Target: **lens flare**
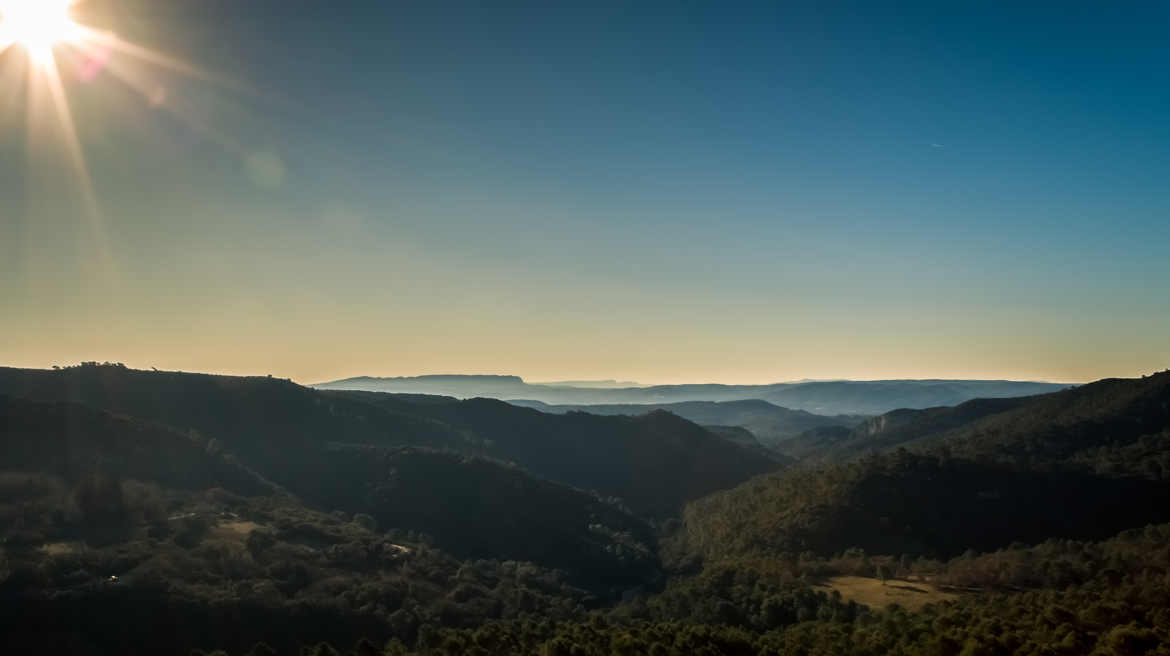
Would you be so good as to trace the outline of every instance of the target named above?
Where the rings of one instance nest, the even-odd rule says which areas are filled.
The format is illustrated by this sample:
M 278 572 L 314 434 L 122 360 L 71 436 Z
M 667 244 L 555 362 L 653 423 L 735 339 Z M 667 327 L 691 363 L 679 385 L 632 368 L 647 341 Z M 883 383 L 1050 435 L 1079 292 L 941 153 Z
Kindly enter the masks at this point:
M 83 37 L 83 29 L 70 17 L 70 10 L 75 0 L 0 0 L 0 48 L 5 44 L 18 44 L 24 47 L 35 62 L 43 66 L 51 65 L 53 46 L 63 43 L 75 43 Z
M 186 61 L 123 39 L 109 29 L 97 29 L 80 16 L 85 0 L 0 0 L 0 73 L 7 73 L 1 79 L 14 80 L 10 66 L 23 67 L 27 83 L 21 84 L 5 83 L 1 94 L 22 93 L 27 97 L 30 140 L 47 128 L 59 139 L 79 192 L 83 218 L 88 223 L 90 240 L 99 266 L 108 275 L 114 271 L 96 191 L 83 148 L 82 135 L 70 104 L 71 87 L 97 84 L 104 78 L 120 83 L 141 97 L 144 106 L 168 110 L 203 135 L 212 135 L 217 143 L 242 151 L 232 140 L 204 122 L 163 85 L 161 75 L 168 73 L 238 92 L 253 94 L 253 90 L 230 79 L 214 75 Z M 8 57 L 10 51 L 24 51 L 25 57 Z

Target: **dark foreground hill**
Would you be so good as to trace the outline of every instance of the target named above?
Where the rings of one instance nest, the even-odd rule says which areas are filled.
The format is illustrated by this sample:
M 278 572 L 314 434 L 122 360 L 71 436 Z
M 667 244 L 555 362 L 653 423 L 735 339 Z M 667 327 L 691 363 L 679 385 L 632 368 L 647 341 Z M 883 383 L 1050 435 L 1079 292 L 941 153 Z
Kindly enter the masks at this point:
M 758 385 L 691 384 L 646 386 L 623 388 L 595 388 L 531 384 L 515 376 L 469 376 L 450 375 L 390 378 L 360 377 L 316 384 L 318 389 L 338 389 L 442 395 L 464 398 L 530 399 L 553 405 L 642 404 L 666 404 L 693 401 L 729 401 L 761 399 L 779 406 L 825 415 L 873 415 L 899 408 L 923 408 L 957 404 L 975 398 L 991 398 L 1033 395 L 1064 389 L 1067 385 L 1036 382 L 969 380 L 820 381 Z
M 280 489 L 197 435 L 180 433 L 164 426 L 75 404 L 56 402 L 34 402 L 0 395 L 0 460 L 3 470 L 46 473 L 74 483 L 91 472 L 113 477 L 157 481 L 166 487 L 194 490 L 220 487 L 242 495 L 275 494 Z
M 79 487 L 52 475 L 8 472 L 0 476 L 0 531 L 6 540 L 0 552 L 0 631 L 9 654 L 189 654 L 192 649 L 227 648 L 240 655 L 261 641 L 285 654 L 300 654 L 300 646 L 326 641 L 351 645 L 361 636 L 383 644 L 392 638 L 411 644 L 443 627 L 477 627 L 486 621 L 512 619 L 535 614 L 552 621 L 579 617 L 602 600 L 568 581 L 565 572 L 524 561 L 456 558 L 405 530 L 378 528 L 369 516 L 315 511 L 286 496 L 242 496 L 216 487 L 198 491 L 166 489 L 151 481 L 103 479 L 99 500 L 77 507 Z M 86 519 L 100 512 L 101 521 L 123 525 L 123 534 L 96 539 L 86 528 Z
M 430 536 L 438 547 L 459 558 L 501 558 L 538 562 L 570 573 L 579 584 L 598 590 L 621 589 L 653 582 L 659 575 L 654 534 L 647 525 L 623 510 L 576 489 L 533 477 L 519 468 L 473 456 L 415 449 L 348 448 L 340 448 L 326 458 L 330 466 L 353 480 L 340 481 L 335 505 L 371 514 L 380 526 L 406 527 Z
M 512 559 L 539 562 L 562 571 L 587 586 L 601 590 L 644 584 L 658 577 L 653 533 L 641 520 L 580 490 L 534 477 L 513 465 L 450 452 L 331 443 L 299 457 L 317 464 L 311 475 L 287 488 L 313 507 L 370 515 L 376 524 L 428 535 L 435 545 L 460 558 Z M 160 491 L 196 493 L 215 488 L 237 497 L 283 496 L 290 505 L 301 502 L 262 477 L 263 461 L 246 466 L 210 441 L 148 422 L 68 403 L 36 402 L 0 397 L 0 460 L 11 481 L 26 481 L 10 490 L 18 501 L 25 490 L 54 490 L 49 501 L 34 496 L 33 504 L 50 504 L 38 510 L 10 508 L 8 530 L 0 534 L 7 542 L 39 547 L 63 540 L 110 542 L 135 532 L 134 497 L 150 486 Z M 167 513 L 155 507 L 152 517 Z M 126 490 L 122 481 L 136 481 Z
M 1099 538 L 1125 528 L 1170 520 L 1170 376 L 1169 372 L 1141 379 L 1104 381 L 1028 400 L 1017 407 L 979 418 L 948 431 L 952 417 L 978 415 L 969 407 L 923 413 L 898 429 L 921 444 L 922 453 L 901 451 L 813 468 L 793 469 L 762 477 L 688 505 L 685 515 L 685 538 L 692 549 L 711 558 L 733 553 L 838 552 L 855 546 L 876 553 L 904 553 L 952 556 L 968 548 L 991 549 L 1017 541 L 1036 541 L 1045 537 Z M 940 433 L 919 432 L 924 423 L 943 428 Z
M 663 413 L 641 418 L 549 415 L 492 401 L 312 390 L 279 379 L 129 370 L 118 366 L 84 366 L 55 371 L 0 368 L 0 393 L 38 400 L 81 404 L 196 433 L 279 484 L 316 503 L 325 503 L 329 480 L 337 475 L 322 472 L 323 453 L 343 444 L 385 448 L 409 446 L 446 449 L 518 463 L 538 476 L 621 499 L 637 512 L 675 514 L 685 502 L 778 467 L 773 459 L 722 439 L 692 423 Z
M 869 417 L 862 415 L 823 416 L 800 410 L 793 410 L 775 405 L 766 401 L 752 399 L 737 401 L 695 401 L 661 404 L 555 405 L 550 405 L 537 401 L 508 401 L 513 404 L 532 408 L 543 412 L 561 414 L 574 411 L 602 415 L 625 415 L 636 416 L 656 410 L 666 411 L 702 425 L 727 426 L 740 426 L 747 429 L 766 446 L 777 447 L 779 443 L 813 429 L 830 426 L 853 427 Z

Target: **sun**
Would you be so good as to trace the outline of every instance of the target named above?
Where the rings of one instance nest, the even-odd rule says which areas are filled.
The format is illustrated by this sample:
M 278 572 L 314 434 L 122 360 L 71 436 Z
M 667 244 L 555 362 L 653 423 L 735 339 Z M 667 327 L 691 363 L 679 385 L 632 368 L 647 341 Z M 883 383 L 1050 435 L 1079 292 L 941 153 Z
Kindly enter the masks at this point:
M 22 45 L 34 60 L 43 64 L 52 61 L 52 49 L 57 44 L 75 42 L 82 38 L 83 30 L 71 17 L 70 10 L 77 0 L 0 0 L 0 47 L 5 44 L 14 43 Z

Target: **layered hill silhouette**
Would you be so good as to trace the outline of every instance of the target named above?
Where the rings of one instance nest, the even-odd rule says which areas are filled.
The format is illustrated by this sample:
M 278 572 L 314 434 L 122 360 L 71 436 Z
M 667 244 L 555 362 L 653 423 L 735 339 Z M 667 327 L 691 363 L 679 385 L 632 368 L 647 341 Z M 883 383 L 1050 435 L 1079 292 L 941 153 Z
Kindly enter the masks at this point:
M 532 408 L 544 412 L 561 414 L 574 411 L 602 415 L 640 415 L 656 410 L 664 410 L 704 426 L 739 426 L 747 429 L 764 445 L 775 447 L 780 443 L 810 430 L 828 426 L 853 427 L 869 417 L 864 415 L 845 415 L 827 416 L 814 414 L 803 410 L 793 410 L 757 399 L 735 401 L 694 401 L 658 404 L 551 405 L 531 400 L 511 400 L 512 404 Z
M 477 437 L 475 451 L 513 462 L 550 479 L 616 496 L 636 512 L 660 516 L 673 514 L 687 501 L 734 485 L 757 474 L 775 470 L 779 465 L 774 457 L 722 437 L 673 414 L 661 410 L 638 416 L 603 416 L 577 412 L 549 414 L 491 399 L 456 400 L 451 398 L 435 397 L 412 401 L 416 415 L 435 420 L 459 432 Z M 339 396 L 364 400 L 379 407 L 397 408 L 408 401 L 398 396 L 355 392 L 328 392 L 328 397 Z
M 340 389 L 442 395 L 460 398 L 486 397 L 505 400 L 516 399 L 532 400 L 552 405 L 659 404 L 693 401 L 734 401 L 760 399 L 782 407 L 826 415 L 874 415 L 900 408 L 923 408 L 958 404 L 971 399 L 1034 395 L 1066 388 L 1064 384 L 1033 382 L 976 380 L 808 381 L 762 385 L 691 384 L 644 386 L 624 388 L 531 384 L 516 376 L 476 376 L 443 375 L 387 378 L 364 376 L 314 384 L 317 389 Z
M 1051 537 L 1101 538 L 1119 530 L 1170 520 L 1170 371 L 1141 379 L 1110 379 L 1068 390 L 1009 403 L 978 402 L 949 409 L 938 409 L 876 421 L 836 443 L 836 450 L 857 441 L 886 449 L 860 458 L 792 469 L 764 476 L 690 504 L 685 512 L 685 538 L 693 550 L 713 559 L 732 553 L 834 553 L 857 546 L 869 552 L 951 556 L 966 549 L 989 549 Z

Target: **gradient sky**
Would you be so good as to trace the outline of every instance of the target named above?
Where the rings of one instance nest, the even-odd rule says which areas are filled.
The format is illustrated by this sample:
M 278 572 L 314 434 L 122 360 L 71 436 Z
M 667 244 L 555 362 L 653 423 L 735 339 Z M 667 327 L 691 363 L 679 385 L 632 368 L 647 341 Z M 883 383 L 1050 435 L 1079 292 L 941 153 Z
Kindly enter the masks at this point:
M 123 67 L 152 88 L 149 103 L 106 70 L 94 77 L 62 58 L 62 72 L 101 212 L 96 223 L 86 218 L 82 193 L 43 105 L 30 104 L 14 50 L 0 61 L 0 365 L 42 366 L 97 359 L 141 367 L 277 375 L 305 383 L 360 374 L 513 373 L 530 379 L 607 378 L 653 382 L 765 382 L 805 378 L 1021 378 L 1075 381 L 1150 373 L 1170 365 L 1170 3 L 1026 3 L 648 2 L 526 3 L 207 0 L 90 2 L 77 9 L 95 24 L 213 71 L 227 83 L 192 78 L 111 55 L 106 68 Z

